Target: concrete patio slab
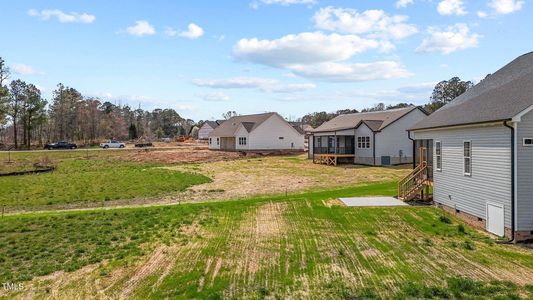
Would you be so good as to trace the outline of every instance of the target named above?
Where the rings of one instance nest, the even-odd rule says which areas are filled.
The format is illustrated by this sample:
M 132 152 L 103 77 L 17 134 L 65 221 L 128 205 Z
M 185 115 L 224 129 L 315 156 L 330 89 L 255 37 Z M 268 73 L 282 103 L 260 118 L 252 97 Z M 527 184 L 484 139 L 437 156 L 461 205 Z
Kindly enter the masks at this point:
M 355 207 L 379 207 L 386 206 L 384 207 L 395 206 L 409 206 L 404 202 L 392 197 L 354 197 L 352 198 L 339 198 L 346 206 Z

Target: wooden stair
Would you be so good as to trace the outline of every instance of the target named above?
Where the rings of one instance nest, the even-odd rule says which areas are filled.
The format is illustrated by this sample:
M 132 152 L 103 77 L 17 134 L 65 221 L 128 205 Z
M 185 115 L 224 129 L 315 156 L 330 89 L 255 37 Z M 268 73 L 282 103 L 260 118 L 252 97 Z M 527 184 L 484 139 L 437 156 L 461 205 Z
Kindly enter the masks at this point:
M 409 174 L 398 182 L 398 199 L 405 201 L 409 201 L 414 199 L 426 188 L 431 185 L 430 181 L 428 179 L 428 170 L 426 162 L 422 162 Z

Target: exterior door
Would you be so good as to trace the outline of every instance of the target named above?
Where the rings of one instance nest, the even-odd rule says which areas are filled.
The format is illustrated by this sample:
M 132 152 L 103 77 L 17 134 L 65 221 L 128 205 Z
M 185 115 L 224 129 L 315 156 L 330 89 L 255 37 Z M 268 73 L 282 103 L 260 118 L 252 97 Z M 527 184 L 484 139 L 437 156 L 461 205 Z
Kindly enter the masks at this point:
M 504 236 L 505 229 L 504 226 L 504 209 L 503 205 L 487 203 L 487 215 L 486 226 L 487 231 L 500 236 Z

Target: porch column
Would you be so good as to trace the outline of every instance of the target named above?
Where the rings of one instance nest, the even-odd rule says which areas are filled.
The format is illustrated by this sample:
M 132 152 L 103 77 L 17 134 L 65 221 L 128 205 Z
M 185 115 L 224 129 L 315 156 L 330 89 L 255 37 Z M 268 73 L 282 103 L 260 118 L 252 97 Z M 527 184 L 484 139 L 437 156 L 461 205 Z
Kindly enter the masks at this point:
M 334 140 L 335 154 L 337 154 L 338 150 L 338 144 L 337 135 L 335 131 Z

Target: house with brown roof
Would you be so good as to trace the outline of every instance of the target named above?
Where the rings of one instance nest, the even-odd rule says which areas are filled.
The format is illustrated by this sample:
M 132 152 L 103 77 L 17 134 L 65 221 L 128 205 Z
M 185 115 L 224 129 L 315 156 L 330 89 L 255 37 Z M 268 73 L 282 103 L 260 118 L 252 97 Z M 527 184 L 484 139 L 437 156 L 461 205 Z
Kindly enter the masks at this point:
M 281 116 L 274 112 L 267 113 L 238 116 L 233 117 L 227 120 L 210 133 L 208 142 L 210 150 L 239 151 L 285 150 L 304 151 L 304 131 L 298 126 L 293 126 Z
M 411 137 L 416 140 L 416 147 L 420 150 L 415 171 L 399 184 L 399 196 L 407 200 L 413 197 L 426 186 L 433 186 L 433 201 L 464 218 L 471 223 L 499 236 L 507 236 L 514 240 L 533 239 L 533 51 L 517 58 L 420 122 L 411 127 Z
M 413 106 L 383 111 L 356 113 L 340 115 L 316 128 L 310 131 L 311 135 L 309 139 L 309 157 L 317 163 L 324 163 L 330 165 L 335 165 L 340 162 L 378 166 L 395 165 L 413 162 L 413 142 L 409 138 L 407 129 L 425 118 L 427 114 L 423 109 Z

